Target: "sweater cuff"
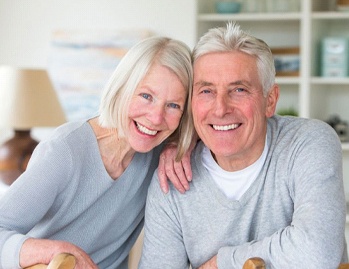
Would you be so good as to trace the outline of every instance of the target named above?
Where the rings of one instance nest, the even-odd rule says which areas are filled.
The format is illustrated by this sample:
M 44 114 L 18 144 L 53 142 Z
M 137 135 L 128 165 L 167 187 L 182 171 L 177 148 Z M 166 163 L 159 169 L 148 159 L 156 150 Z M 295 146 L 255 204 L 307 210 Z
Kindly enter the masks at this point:
M 20 234 L 14 234 L 6 240 L 5 244 L 3 246 L 2 251 L 0 256 L 0 260 L 1 268 L 6 269 L 19 269 L 21 268 L 19 263 L 19 256 L 21 248 L 25 240 L 29 238 L 28 236 Z
M 217 256 L 217 265 L 219 269 L 231 269 L 232 267 L 231 255 L 232 251 L 232 247 L 223 247 L 219 249 Z

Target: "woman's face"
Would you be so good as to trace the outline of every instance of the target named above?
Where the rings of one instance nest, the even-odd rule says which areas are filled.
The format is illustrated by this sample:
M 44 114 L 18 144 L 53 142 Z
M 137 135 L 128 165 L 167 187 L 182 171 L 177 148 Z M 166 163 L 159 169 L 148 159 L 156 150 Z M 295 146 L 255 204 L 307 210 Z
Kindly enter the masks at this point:
M 130 103 L 128 114 L 128 126 L 126 136 L 132 148 L 138 152 L 146 152 L 151 150 L 162 142 L 174 132 L 178 126 L 182 115 L 186 100 L 188 91 L 182 84 L 178 77 L 166 67 L 156 64 L 150 68 L 146 75 L 141 81 L 137 87 Z

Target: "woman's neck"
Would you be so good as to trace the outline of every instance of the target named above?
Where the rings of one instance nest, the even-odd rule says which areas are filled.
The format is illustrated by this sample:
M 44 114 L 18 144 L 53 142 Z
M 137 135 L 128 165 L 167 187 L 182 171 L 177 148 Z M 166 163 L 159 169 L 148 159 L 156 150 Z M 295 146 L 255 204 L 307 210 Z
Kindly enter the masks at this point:
M 117 130 L 114 128 L 106 128 L 99 126 L 98 118 L 94 118 L 88 121 L 95 134 L 97 141 L 101 157 L 104 165 L 108 173 L 113 179 L 117 179 L 125 170 L 132 160 L 135 152 L 131 147 L 128 142 L 126 138 L 119 138 Z

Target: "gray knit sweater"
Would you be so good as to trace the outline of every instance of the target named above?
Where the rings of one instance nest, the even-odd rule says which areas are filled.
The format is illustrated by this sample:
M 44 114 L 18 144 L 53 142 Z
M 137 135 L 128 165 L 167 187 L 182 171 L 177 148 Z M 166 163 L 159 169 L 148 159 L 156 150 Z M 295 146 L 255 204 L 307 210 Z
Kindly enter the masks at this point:
M 339 263 L 347 260 L 345 241 L 345 220 L 346 212 L 342 173 L 341 145 L 336 134 L 330 126 L 321 121 L 287 117 L 274 116 L 268 120 L 267 138 L 269 147 L 264 166 L 258 177 L 239 200 L 229 200 L 218 187 L 202 164 L 202 152 L 204 145 L 199 143 L 192 155 L 193 179 L 189 190 L 183 195 L 171 188 L 169 193 L 165 195 L 160 190 L 156 172 L 149 190 L 146 209 L 144 246 L 141 261 L 140 268 L 153 269 L 188 268 L 189 262 L 195 269 L 218 253 L 218 269 L 241 269 L 245 260 L 254 256 L 262 257 L 266 262 L 268 268 L 326 269 L 337 268 Z
M 129 251 L 137 238 L 143 226 L 144 209 L 147 190 L 153 173 L 158 164 L 159 148 L 147 154 L 136 154 L 124 173 L 115 182 L 107 173 L 101 159 L 96 138 L 89 124 L 85 122 L 79 123 L 68 123 L 58 128 L 51 139 L 39 144 L 32 157 L 26 172 L 19 178 L 15 182 L 0 201 L 0 268 L 7 269 L 19 268 L 19 252 L 22 244 L 29 237 L 54 239 L 68 241 L 80 247 L 88 253 L 96 264 L 102 269 L 127 268 L 127 259 Z

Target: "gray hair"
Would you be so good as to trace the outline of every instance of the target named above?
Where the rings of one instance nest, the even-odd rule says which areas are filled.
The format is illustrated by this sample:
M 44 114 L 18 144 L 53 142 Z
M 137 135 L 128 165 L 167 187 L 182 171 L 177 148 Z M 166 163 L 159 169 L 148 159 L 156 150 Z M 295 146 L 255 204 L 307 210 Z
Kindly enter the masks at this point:
M 256 61 L 258 73 L 263 89 L 263 95 L 266 97 L 269 91 L 275 83 L 275 69 L 273 57 L 269 46 L 263 41 L 248 34 L 241 30 L 239 25 L 230 21 L 225 27 L 213 28 L 203 35 L 195 46 L 192 54 L 193 64 L 202 56 L 209 53 L 222 52 L 240 51 L 256 58 Z M 191 104 L 191 96 L 190 94 L 189 99 L 188 111 L 191 113 L 192 109 Z M 195 142 L 197 138 L 197 133 L 193 132 L 191 137 L 193 142 Z M 192 120 L 192 116 L 187 118 L 190 118 L 188 119 Z
M 108 128 L 116 128 L 119 136 L 124 138 L 129 104 L 134 93 L 140 81 L 144 78 L 151 67 L 155 64 L 159 64 L 166 67 L 174 73 L 179 79 L 184 87 L 188 92 L 188 99 L 192 91 L 192 79 L 193 75 L 192 68 L 191 55 L 189 47 L 183 42 L 165 37 L 151 37 L 140 42 L 131 48 L 122 59 L 113 73 L 105 87 L 103 92 L 99 109 L 99 121 L 102 126 Z M 191 122 L 192 114 L 187 112 L 188 100 L 187 100 L 179 126 L 175 132 L 170 136 L 169 141 L 181 141 L 178 153 L 177 158 L 181 158 L 189 147 L 194 130 Z
M 209 53 L 219 52 L 240 51 L 255 57 L 257 62 L 258 73 L 263 89 L 264 96 L 267 96 L 268 92 L 275 83 L 275 69 L 273 57 L 269 46 L 263 41 L 242 31 L 237 23 L 233 22 L 229 22 L 225 27 L 214 28 L 209 30 L 206 34 L 201 37 L 193 51 L 193 63 L 200 57 Z

